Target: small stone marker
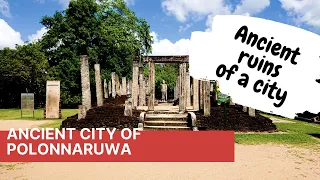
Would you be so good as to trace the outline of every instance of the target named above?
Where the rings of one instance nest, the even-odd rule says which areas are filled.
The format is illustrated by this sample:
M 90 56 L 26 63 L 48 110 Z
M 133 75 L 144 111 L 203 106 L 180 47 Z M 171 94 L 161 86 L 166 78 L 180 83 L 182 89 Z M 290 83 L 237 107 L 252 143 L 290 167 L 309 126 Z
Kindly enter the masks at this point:
M 57 119 L 61 117 L 59 116 L 60 108 L 60 81 L 47 81 L 46 98 L 46 117 L 44 118 L 53 118 Z
M 87 118 L 86 117 L 86 113 L 87 111 L 86 106 L 82 105 L 79 105 L 78 112 L 78 120 L 83 119 Z
M 249 106 L 248 111 L 249 116 L 254 117 L 255 117 L 255 109 L 254 108 L 250 108 Z
M 124 116 L 132 116 L 132 100 L 131 95 L 128 95 L 128 99 L 125 101 L 125 105 Z
M 247 112 L 248 110 L 247 106 L 245 106 L 241 107 L 243 108 L 243 112 Z

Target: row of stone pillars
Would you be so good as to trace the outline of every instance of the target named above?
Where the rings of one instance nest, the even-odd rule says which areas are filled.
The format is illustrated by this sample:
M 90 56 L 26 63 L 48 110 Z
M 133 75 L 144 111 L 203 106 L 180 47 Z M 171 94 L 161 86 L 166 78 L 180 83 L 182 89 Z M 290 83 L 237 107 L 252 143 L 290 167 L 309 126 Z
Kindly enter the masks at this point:
M 122 77 L 121 85 L 120 86 L 120 81 L 118 75 L 114 72 L 111 73 L 111 79 L 112 80 L 107 83 L 106 79 L 103 80 L 104 84 L 102 87 L 101 75 L 100 64 L 95 64 L 94 67 L 95 72 L 96 94 L 97 102 L 97 106 L 102 106 L 103 104 L 103 98 L 107 98 L 111 97 L 115 98 L 116 96 L 120 96 L 124 95 L 131 94 L 132 81 L 127 82 L 126 77 Z M 82 55 L 81 57 L 80 55 L 80 60 L 81 68 L 80 66 L 81 75 L 82 97 L 82 105 L 79 106 L 78 119 L 81 119 L 86 117 L 86 112 L 92 107 L 91 102 L 90 78 L 89 69 L 88 56 L 86 55 Z
M 210 81 L 206 80 L 201 80 L 193 79 L 191 91 L 191 78 L 189 72 L 187 72 L 187 63 L 180 63 L 179 68 L 179 76 L 177 77 L 175 91 L 175 99 L 179 98 L 179 112 L 183 113 L 187 111 L 187 107 L 193 107 L 193 111 L 204 110 L 205 115 L 210 115 Z M 132 95 L 133 107 L 135 108 L 138 106 L 146 106 L 145 100 L 148 99 L 148 111 L 154 111 L 155 93 L 155 63 L 151 61 L 148 62 L 149 71 L 147 81 L 144 77 L 143 72 L 143 68 L 139 69 L 139 62 L 134 60 L 133 64 L 132 91 Z M 192 103 L 191 102 L 191 92 L 193 96 Z M 145 82 L 148 84 L 145 87 Z

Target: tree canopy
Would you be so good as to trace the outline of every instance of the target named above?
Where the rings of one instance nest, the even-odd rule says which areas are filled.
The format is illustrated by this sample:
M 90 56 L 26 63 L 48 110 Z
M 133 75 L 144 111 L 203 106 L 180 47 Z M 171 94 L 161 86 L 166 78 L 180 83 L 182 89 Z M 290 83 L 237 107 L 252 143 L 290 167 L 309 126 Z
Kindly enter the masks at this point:
M 139 57 L 144 54 L 151 52 L 152 39 L 150 35 L 150 26 L 144 19 L 137 17 L 135 13 L 128 8 L 124 0 L 100 0 L 98 4 L 95 0 L 71 0 L 68 8 L 62 11 L 57 11 L 51 16 L 42 16 L 40 22 L 47 30 L 42 39 L 36 42 L 18 46 L 14 50 L 6 48 L 0 51 L 0 62 L 2 65 L 0 68 L 0 106 L 20 107 L 20 93 L 29 92 L 35 92 L 35 101 L 43 104 L 45 100 L 45 80 L 61 80 L 61 99 L 62 105 L 72 106 L 81 103 L 80 63 L 79 61 L 80 55 L 88 55 L 91 74 L 91 87 L 93 94 L 95 91 L 93 69 L 93 64 L 100 63 L 102 78 L 109 80 L 111 72 L 116 72 L 120 77 L 125 76 L 131 79 L 132 65 L 133 59 Z

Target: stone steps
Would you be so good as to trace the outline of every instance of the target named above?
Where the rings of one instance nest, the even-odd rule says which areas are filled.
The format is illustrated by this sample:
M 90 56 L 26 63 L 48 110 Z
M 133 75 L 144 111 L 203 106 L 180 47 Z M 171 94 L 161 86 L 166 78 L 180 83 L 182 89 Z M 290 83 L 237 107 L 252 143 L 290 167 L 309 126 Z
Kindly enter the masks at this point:
M 144 126 L 144 130 L 172 130 L 176 131 L 177 130 L 182 130 L 180 131 L 185 130 L 191 130 L 191 128 L 189 127 L 171 126 Z
M 145 115 L 144 125 L 143 129 L 146 130 L 191 130 L 191 127 L 188 127 L 188 115 L 187 113 L 183 113 L 181 114 L 177 112 L 172 112 L 164 114 L 157 112 L 158 113 L 148 112 Z
M 145 121 L 145 125 L 148 126 L 164 126 L 169 127 L 176 126 L 183 127 L 187 127 L 188 125 L 187 121 L 165 121 L 161 120 L 163 121 L 158 120 L 160 121 Z

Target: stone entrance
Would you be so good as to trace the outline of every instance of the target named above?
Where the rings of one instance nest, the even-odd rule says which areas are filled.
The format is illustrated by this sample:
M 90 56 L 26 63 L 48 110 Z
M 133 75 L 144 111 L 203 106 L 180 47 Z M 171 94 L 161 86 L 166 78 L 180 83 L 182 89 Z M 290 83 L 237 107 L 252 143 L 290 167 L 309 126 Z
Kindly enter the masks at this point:
M 143 86 L 143 81 L 146 81 L 143 77 L 143 72 L 139 66 L 139 62 L 134 60 L 133 64 L 133 86 L 132 92 L 133 102 L 134 108 L 142 110 L 153 111 L 177 111 L 183 113 L 187 111 L 187 109 L 192 110 L 193 108 L 191 105 L 190 77 L 187 72 L 187 64 L 189 61 L 189 56 L 144 56 L 144 62 L 147 62 L 149 67 L 148 76 L 146 84 L 147 84 L 146 93 L 141 87 L 141 83 Z M 179 106 L 178 108 L 168 104 L 160 106 L 155 106 L 155 63 L 179 63 L 179 76 L 177 77 L 178 81 L 175 89 L 175 98 L 179 99 Z M 146 97 L 147 99 L 147 103 L 140 102 Z M 138 81 L 140 85 L 139 89 Z M 138 102 L 140 103 L 135 103 L 135 101 Z

